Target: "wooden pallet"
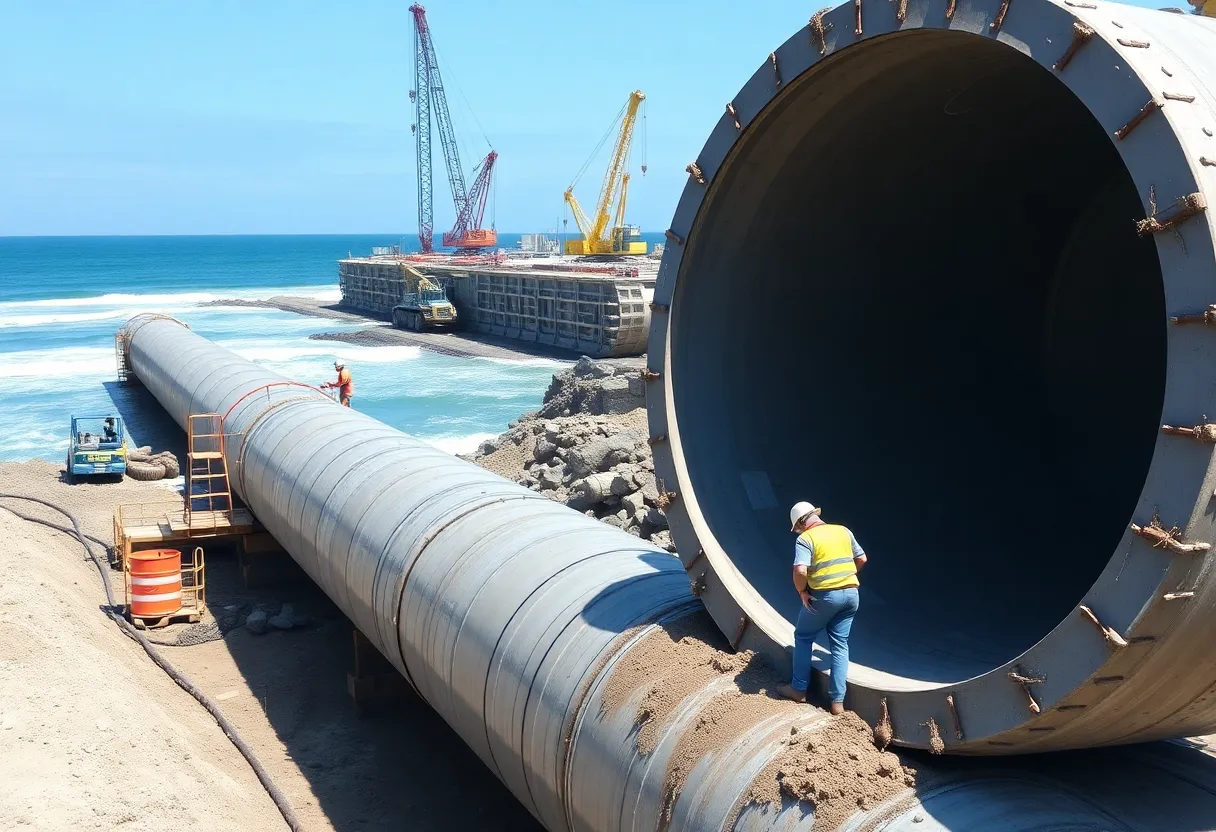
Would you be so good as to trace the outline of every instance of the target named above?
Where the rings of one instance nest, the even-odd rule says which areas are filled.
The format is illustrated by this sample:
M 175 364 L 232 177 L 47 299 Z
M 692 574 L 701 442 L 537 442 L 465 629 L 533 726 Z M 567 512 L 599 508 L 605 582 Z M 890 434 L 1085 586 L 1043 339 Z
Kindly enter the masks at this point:
M 183 502 L 177 500 L 172 502 L 124 504 L 117 507 L 114 518 L 115 565 L 121 567 L 126 561 L 131 552 L 159 548 L 188 548 L 197 540 L 212 538 L 239 537 L 253 533 L 255 523 L 252 513 L 247 508 L 235 508 L 230 511 L 210 512 L 194 511 L 187 523 Z
M 201 619 L 201 614 L 194 610 L 181 610 L 176 613 L 159 617 L 128 616 L 133 626 L 140 630 L 149 629 L 159 629 L 174 623 L 198 623 Z

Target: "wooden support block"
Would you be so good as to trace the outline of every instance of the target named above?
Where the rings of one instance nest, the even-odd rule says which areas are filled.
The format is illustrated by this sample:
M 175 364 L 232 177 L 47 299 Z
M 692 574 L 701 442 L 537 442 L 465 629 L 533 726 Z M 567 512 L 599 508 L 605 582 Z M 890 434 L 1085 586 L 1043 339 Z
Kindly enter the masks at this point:
M 359 717 L 368 716 L 399 701 L 411 691 L 407 681 L 365 636 L 356 628 L 352 628 L 353 668 L 347 675 L 347 687 Z

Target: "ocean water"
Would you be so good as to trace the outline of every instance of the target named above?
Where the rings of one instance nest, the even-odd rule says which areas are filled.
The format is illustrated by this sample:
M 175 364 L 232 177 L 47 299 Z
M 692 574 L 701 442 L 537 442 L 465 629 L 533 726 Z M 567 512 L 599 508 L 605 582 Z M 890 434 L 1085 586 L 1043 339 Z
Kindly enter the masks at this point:
M 353 371 L 356 388 L 355 407 L 424 441 L 454 453 L 469 452 L 522 413 L 538 407 L 552 374 L 564 364 L 546 359 L 503 360 L 454 358 L 404 346 L 363 347 L 308 339 L 309 334 L 347 329 L 351 324 L 262 309 L 198 305 L 211 300 L 296 295 L 337 301 L 336 260 L 350 253 L 367 255 L 373 245 L 416 246 L 416 239 L 370 236 L 311 236 L 0 238 L 0 399 L 4 404 L 0 462 L 40 457 L 59 462 L 66 451 L 70 416 L 116 412 L 114 333 L 131 315 L 155 311 L 179 318 L 201 334 L 292 379 L 315 385 L 333 378 L 332 360 L 340 356 Z M 503 234 L 499 244 L 510 248 L 518 237 Z

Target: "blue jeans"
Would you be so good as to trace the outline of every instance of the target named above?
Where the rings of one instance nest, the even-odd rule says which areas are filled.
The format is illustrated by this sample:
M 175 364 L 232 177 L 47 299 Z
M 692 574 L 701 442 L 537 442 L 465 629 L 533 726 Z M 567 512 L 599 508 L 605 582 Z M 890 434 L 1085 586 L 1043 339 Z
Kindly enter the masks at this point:
M 832 703 L 844 702 L 849 659 L 848 641 L 854 617 L 859 605 L 859 589 L 852 587 L 841 589 L 813 591 L 811 609 L 801 607 L 795 629 L 792 680 L 792 687 L 805 692 L 809 682 L 813 642 L 826 629 L 831 654 L 829 695 Z

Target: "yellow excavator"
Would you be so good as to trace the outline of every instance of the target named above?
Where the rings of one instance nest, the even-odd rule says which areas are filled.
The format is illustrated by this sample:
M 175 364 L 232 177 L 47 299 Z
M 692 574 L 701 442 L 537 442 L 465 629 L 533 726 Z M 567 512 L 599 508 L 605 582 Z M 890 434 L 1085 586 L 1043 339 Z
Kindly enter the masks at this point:
M 424 274 L 401 262 L 400 268 L 405 290 L 399 303 L 392 308 L 392 322 L 395 327 L 417 332 L 429 327 L 455 324 L 457 317 L 456 309 L 447 297 L 445 290 Z
M 642 240 L 639 226 L 625 224 L 625 213 L 630 176 L 626 168 L 638 112 L 645 96 L 641 90 L 635 90 L 614 122 L 614 126 L 619 121 L 620 127 L 606 174 L 597 201 L 593 220 L 589 219 L 573 193 L 573 188 L 592 160 L 586 162 L 563 196 L 584 239 L 566 241 L 565 253 L 573 255 L 646 255 L 648 245 Z M 607 137 L 607 133 L 592 155 L 593 159 Z M 643 163 L 641 169 L 644 175 L 647 166 Z

